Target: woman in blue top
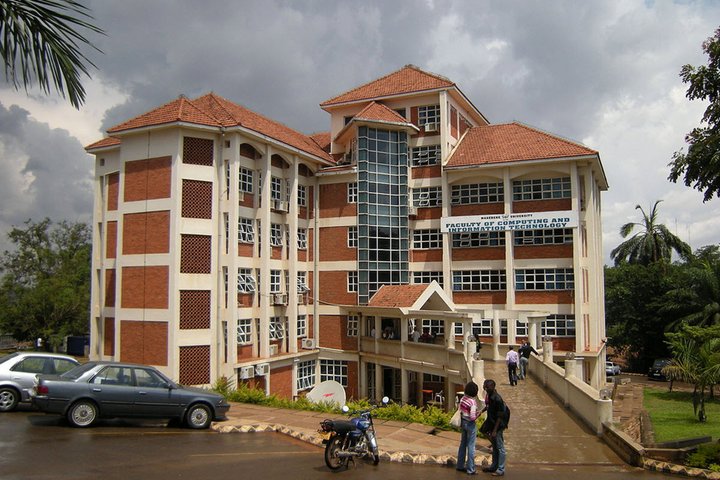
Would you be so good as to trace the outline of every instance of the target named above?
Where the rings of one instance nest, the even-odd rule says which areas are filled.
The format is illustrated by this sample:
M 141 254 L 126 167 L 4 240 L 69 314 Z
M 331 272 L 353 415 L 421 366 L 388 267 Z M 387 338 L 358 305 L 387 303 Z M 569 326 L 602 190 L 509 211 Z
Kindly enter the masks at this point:
M 479 390 L 478 385 L 471 381 L 465 386 L 464 395 L 459 403 L 459 407 L 461 414 L 461 440 L 457 457 L 457 465 L 456 469 L 459 471 L 465 471 L 470 475 L 477 474 L 474 461 L 477 431 L 476 420 L 480 415 L 481 409 L 478 402 L 477 395 Z

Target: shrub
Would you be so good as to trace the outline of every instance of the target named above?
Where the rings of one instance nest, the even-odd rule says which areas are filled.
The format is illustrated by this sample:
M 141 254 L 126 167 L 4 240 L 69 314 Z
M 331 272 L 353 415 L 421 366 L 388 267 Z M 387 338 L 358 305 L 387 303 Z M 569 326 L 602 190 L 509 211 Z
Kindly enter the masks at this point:
M 697 451 L 694 453 L 689 455 L 686 462 L 687 465 L 693 467 L 709 469 L 716 472 L 720 472 L 720 443 L 707 443 L 699 446 Z

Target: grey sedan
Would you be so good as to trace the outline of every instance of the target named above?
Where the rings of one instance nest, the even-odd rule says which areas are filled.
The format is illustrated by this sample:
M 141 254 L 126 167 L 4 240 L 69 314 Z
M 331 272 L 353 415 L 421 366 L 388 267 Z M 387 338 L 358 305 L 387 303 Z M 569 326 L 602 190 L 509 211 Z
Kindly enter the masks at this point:
M 0 358 L 0 412 L 6 412 L 15 410 L 19 402 L 30 402 L 29 391 L 33 386 L 37 374 L 61 374 L 79 365 L 78 361 L 74 358 L 66 355 L 40 352 L 16 352 Z
M 43 412 L 64 415 L 72 426 L 89 427 L 100 417 L 153 418 L 178 419 L 190 428 L 208 428 L 213 420 L 223 419 L 230 406 L 223 397 L 211 391 L 178 385 L 153 367 L 144 365 L 115 362 L 89 362 L 59 376 L 39 375 L 31 392 L 33 404 Z

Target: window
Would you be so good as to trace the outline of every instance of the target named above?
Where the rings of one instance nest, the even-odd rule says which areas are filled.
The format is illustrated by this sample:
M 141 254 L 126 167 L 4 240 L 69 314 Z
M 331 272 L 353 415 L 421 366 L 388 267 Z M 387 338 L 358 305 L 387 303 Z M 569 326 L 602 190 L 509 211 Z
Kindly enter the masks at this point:
M 349 337 L 357 337 L 359 330 L 359 317 L 355 315 L 348 315 L 347 318 L 346 335 Z
M 545 269 L 541 268 L 539 269 L 519 269 L 515 271 L 515 276 L 516 288 L 518 291 L 527 290 L 572 290 L 574 287 L 574 273 L 572 268 L 553 268 Z
M 439 271 L 417 271 L 412 273 L 412 284 L 428 284 L 435 280 L 442 288 L 443 284 L 443 272 Z
M 284 338 L 284 331 L 285 317 L 276 316 L 274 317 L 270 317 L 269 328 L 269 336 L 270 340 L 276 340 Z
M 283 230 L 282 225 L 273 223 L 271 225 L 271 229 L 270 242 L 271 246 L 278 247 L 283 245 Z
M 348 271 L 347 287 L 347 291 L 350 292 L 357 292 L 358 290 L 358 272 L 356 271 L 350 271 L 349 273 Z
M 428 106 L 422 106 L 418 107 L 418 122 L 421 127 L 427 124 L 439 124 L 440 120 L 440 105 L 430 105 Z
M 297 337 L 299 338 L 303 338 L 307 336 L 307 319 L 306 315 L 302 314 L 304 315 L 298 315 L 297 318 Z
M 230 228 L 229 223 L 230 223 L 229 214 L 227 213 L 223 213 L 224 238 L 225 254 L 229 254 L 229 232 Z
M 421 146 L 412 148 L 411 153 L 411 159 L 413 167 L 437 165 L 441 154 L 440 145 L 430 145 L 428 146 Z
M 413 198 L 413 205 L 417 207 L 436 207 L 442 205 L 441 187 L 424 187 L 422 188 L 417 188 L 412 190 Z
M 240 217 L 238 220 L 238 241 L 241 243 L 254 243 L 254 231 L 253 220 L 251 219 Z
M 472 332 L 475 336 L 475 334 L 482 336 L 493 336 L 493 329 L 492 327 L 493 323 L 493 319 L 482 319 L 478 322 L 473 322 Z
M 431 335 L 436 336 L 440 336 L 444 335 L 444 321 L 436 319 L 422 319 L 422 332 L 424 333 L 427 328 Z
M 472 248 L 496 246 L 505 246 L 505 233 L 494 231 L 492 232 L 472 232 L 454 233 L 452 237 L 452 244 L 453 248 Z
M 309 389 L 315 385 L 315 368 L 316 370 L 315 360 L 307 360 L 309 361 L 299 362 L 297 365 L 296 386 L 298 391 Z
M 298 228 L 297 233 L 297 248 L 302 250 L 306 250 L 307 248 L 307 230 L 303 228 Z
M 254 172 L 251 170 L 240 166 L 239 171 L 239 192 L 252 193 L 253 191 Z
M 347 244 L 348 248 L 356 248 L 358 244 L 358 228 L 355 226 L 350 226 L 352 227 L 348 227 L 347 236 Z
M 357 203 L 358 199 L 358 186 L 357 182 L 352 182 L 347 184 L 347 202 L 350 203 Z
M 306 293 L 309 291 L 309 287 L 307 285 L 307 272 L 302 271 L 304 272 L 297 272 L 297 289 L 299 293 Z
M 527 337 L 528 335 L 528 323 L 521 323 L 517 321 L 516 322 L 516 336 L 523 337 Z
M 442 239 L 442 235 L 439 229 L 428 229 L 426 230 L 422 229 L 413 231 L 413 249 L 441 249 L 443 244 Z
M 282 179 L 273 176 L 271 179 L 271 200 L 282 200 Z
M 574 315 L 560 314 L 556 314 L 554 315 L 549 315 L 545 321 L 542 324 L 541 332 L 542 336 L 559 337 L 572 337 L 576 335 L 575 324 L 575 319 Z
M 451 193 L 451 202 L 453 205 L 472 204 L 495 203 L 504 202 L 504 190 L 503 183 L 486 183 L 458 185 L 453 185 Z
M 519 180 L 513 181 L 513 201 L 530 200 L 539 200 L 550 199 L 571 198 L 571 186 L 570 177 L 560 177 L 558 178 L 528 180 Z
M 298 206 L 303 207 L 307 206 L 307 200 L 306 187 L 303 185 L 298 185 L 298 190 L 297 192 L 298 198 L 297 200 Z
M 281 270 L 270 270 L 270 293 L 279 293 L 281 290 Z
M 252 341 L 252 319 L 248 318 L 244 319 L 239 319 L 237 325 L 237 343 L 240 345 L 250 344 Z
M 222 270 L 223 282 L 224 292 L 223 290 L 224 296 L 224 305 L 226 309 L 228 306 L 229 280 L 229 274 L 228 267 L 223 265 Z
M 465 270 L 463 271 L 453 271 L 453 291 L 501 291 L 506 290 L 506 274 L 505 270 Z
M 320 359 L 320 381 L 335 380 L 346 388 L 348 384 L 348 370 L 346 361 L 336 360 L 330 360 Z
M 238 268 L 238 293 L 252 293 L 256 291 L 256 283 L 253 274 L 252 269 L 248 268 Z
M 566 229 L 527 230 L 513 231 L 513 241 L 514 245 L 537 245 L 560 244 L 572 244 L 573 238 L 572 229 Z

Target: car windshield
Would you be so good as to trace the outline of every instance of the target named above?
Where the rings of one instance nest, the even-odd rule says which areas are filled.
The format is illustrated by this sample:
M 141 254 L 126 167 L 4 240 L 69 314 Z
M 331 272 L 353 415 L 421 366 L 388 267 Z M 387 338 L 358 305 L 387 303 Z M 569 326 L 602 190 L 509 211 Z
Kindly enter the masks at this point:
M 78 378 L 91 369 L 97 364 L 94 362 L 88 362 L 88 363 L 80 365 L 60 375 L 61 378 L 74 380 Z
M 19 354 L 18 352 L 15 352 L 0 358 L 0 364 L 1 364 L 12 359 L 13 358 L 17 357 Z
M 655 360 L 654 364 L 653 365 L 654 368 L 661 368 L 665 366 L 669 363 L 669 360 L 667 359 L 663 359 L 659 360 Z

